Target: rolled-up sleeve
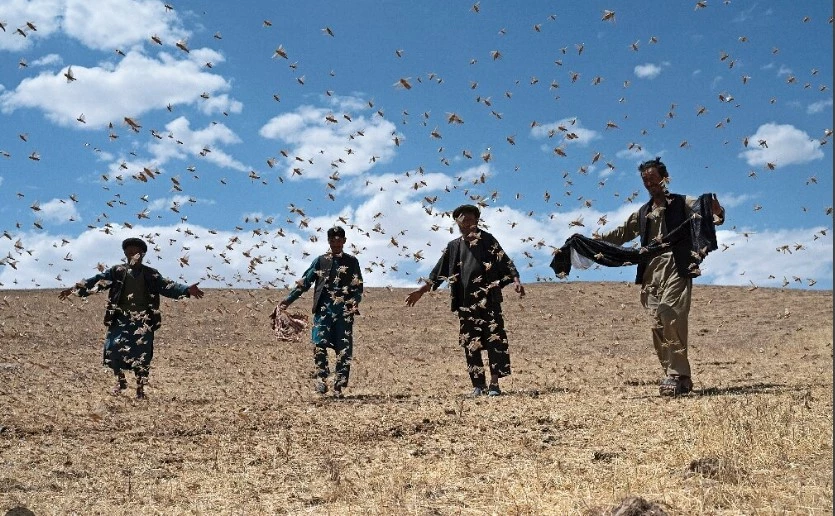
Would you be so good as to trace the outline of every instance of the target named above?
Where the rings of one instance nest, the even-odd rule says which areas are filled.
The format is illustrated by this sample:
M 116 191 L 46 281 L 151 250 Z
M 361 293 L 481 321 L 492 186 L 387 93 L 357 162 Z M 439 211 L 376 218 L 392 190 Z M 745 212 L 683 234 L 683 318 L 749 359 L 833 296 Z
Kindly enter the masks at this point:
M 611 231 L 605 233 L 600 236 L 601 240 L 617 245 L 622 245 L 632 240 L 638 236 L 640 231 L 639 214 L 637 211 L 630 215 L 624 223 Z
M 316 279 L 318 258 L 315 259 L 304 273 L 299 283 L 297 283 L 295 288 L 293 288 L 283 302 L 288 306 L 298 299 L 305 292 L 312 286 Z

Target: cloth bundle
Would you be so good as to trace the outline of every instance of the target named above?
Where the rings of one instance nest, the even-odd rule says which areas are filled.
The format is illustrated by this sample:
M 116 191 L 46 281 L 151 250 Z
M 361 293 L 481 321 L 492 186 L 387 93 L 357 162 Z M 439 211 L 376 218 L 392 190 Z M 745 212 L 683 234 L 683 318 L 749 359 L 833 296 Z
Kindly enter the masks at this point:
M 303 331 L 308 325 L 308 316 L 298 313 L 290 313 L 285 310 L 281 310 L 278 305 L 270 316 L 272 320 L 271 327 L 279 341 L 298 341 Z

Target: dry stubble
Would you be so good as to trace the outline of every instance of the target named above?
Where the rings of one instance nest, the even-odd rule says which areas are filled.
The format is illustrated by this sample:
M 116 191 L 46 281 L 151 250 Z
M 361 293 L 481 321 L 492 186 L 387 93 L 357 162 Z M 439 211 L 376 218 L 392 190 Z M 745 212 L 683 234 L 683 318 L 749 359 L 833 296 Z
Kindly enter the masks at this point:
M 515 373 L 503 382 L 506 397 L 470 399 L 462 350 L 457 345 L 457 324 L 445 291 L 425 296 L 415 308 L 404 307 L 405 290 L 368 289 L 356 327 L 355 359 L 348 396 L 341 400 L 314 395 L 311 380 L 312 357 L 308 343 L 277 343 L 269 332 L 269 315 L 283 292 L 211 290 L 202 301 L 163 302 L 164 326 L 158 333 L 148 401 L 107 395 L 113 379 L 101 365 L 103 296 L 60 303 L 55 292 L 5 292 L 10 304 L 0 306 L 0 511 L 24 506 L 40 514 L 94 513 L 524 514 L 604 514 L 631 495 L 660 505 L 670 514 L 831 514 L 832 504 L 832 293 L 695 286 L 690 326 L 695 395 L 671 401 L 657 397 L 658 368 L 635 286 L 624 284 L 562 283 L 532 285 L 522 301 L 506 288 L 505 312 Z M 308 294 L 293 307 L 307 309 Z

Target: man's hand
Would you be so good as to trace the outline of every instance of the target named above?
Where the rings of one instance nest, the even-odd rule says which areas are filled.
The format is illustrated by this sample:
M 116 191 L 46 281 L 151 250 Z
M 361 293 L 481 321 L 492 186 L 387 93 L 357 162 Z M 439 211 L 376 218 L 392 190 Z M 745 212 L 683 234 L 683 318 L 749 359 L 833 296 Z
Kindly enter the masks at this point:
M 520 296 L 520 298 L 525 296 L 525 289 L 524 287 L 519 280 L 518 276 L 517 278 L 514 278 L 514 286 L 515 292 L 517 292 Z
M 188 292 L 189 296 L 194 298 L 199 299 L 203 297 L 204 293 L 198 286 L 198 282 L 188 287 Z
M 84 284 L 80 282 L 71 287 L 63 290 L 59 293 L 59 300 L 63 300 L 70 296 L 75 290 L 84 288 Z
M 409 293 L 405 301 L 407 306 L 411 307 L 415 305 L 422 296 L 423 292 L 420 288 Z
M 426 283 L 419 288 L 409 293 L 405 300 L 408 307 L 410 307 L 415 305 L 425 292 L 431 289 L 430 284 Z
M 724 208 L 720 204 L 715 194 L 714 194 L 712 198 L 711 207 L 712 214 L 720 217 L 724 217 Z

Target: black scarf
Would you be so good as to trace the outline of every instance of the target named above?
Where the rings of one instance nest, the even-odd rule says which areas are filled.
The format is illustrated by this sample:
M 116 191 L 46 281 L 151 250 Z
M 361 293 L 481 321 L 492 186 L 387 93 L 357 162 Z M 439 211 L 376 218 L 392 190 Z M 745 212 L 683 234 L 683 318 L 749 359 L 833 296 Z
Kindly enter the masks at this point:
M 689 277 L 698 277 L 701 273 L 698 266 L 709 252 L 717 249 L 716 233 L 712 213 L 712 204 L 713 194 L 705 193 L 698 198 L 698 210 L 677 227 L 667 233 L 661 241 L 655 240 L 642 247 L 624 247 L 576 234 L 568 238 L 563 246 L 556 250 L 550 266 L 560 278 L 566 277 L 570 272 L 572 264 L 572 250 L 586 263 L 574 264 L 584 269 L 590 265 L 589 260 L 607 267 L 625 266 L 648 262 L 653 258 L 670 250 L 676 244 L 684 239 L 689 239 L 691 243 L 691 263 L 689 267 Z

